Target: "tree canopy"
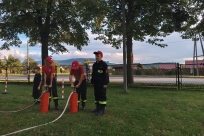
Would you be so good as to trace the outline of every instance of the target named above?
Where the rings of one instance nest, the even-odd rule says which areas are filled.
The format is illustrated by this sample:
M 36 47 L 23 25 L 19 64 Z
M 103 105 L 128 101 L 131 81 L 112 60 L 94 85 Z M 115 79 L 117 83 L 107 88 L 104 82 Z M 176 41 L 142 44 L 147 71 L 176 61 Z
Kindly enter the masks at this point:
M 1 68 L 5 68 L 6 67 L 6 63 L 4 59 L 3 61 L 1 58 L 0 62 L 0 66 Z
M 194 15 L 194 21 L 185 22 L 187 23 L 189 27 L 184 31 L 182 33 L 182 38 L 185 39 L 189 39 L 198 40 L 199 38 L 204 36 L 204 21 L 203 14 L 204 6 L 204 2 L 201 0 L 190 0 L 189 3 L 189 5 L 187 9 L 188 9 L 189 15 L 190 13 L 193 17 Z M 196 35 L 199 35 L 197 38 Z
M 6 65 L 9 67 L 22 67 L 22 65 L 20 59 L 13 57 L 10 53 L 10 56 L 9 54 L 6 62 Z
M 100 40 L 105 44 L 110 44 L 116 49 L 121 48 L 122 38 L 122 0 L 74 0 L 75 1 L 67 0 L 48 0 L 44 1 L 40 0 L 2 0 L 0 3 L 0 37 L 5 43 L 0 48 L 1 49 L 9 49 L 11 45 L 20 47 L 22 41 L 18 38 L 19 34 L 25 34 L 29 39 L 30 47 L 40 43 L 41 47 L 42 61 L 48 56 L 48 50 L 54 53 L 63 53 L 68 51 L 65 45 L 75 46 L 78 50 L 82 50 L 82 46 L 88 45 L 89 39 L 86 30 L 91 28 L 93 33 L 99 35 L 95 40 Z M 174 32 L 185 32 L 182 38 L 188 38 L 195 34 L 193 33 L 196 31 L 204 35 L 204 19 L 199 19 L 199 15 L 202 15 L 204 5 L 202 0 L 125 0 L 125 13 L 126 17 L 125 24 L 126 29 L 127 57 L 127 70 L 128 82 L 129 84 L 133 83 L 133 40 L 143 42 L 145 41 L 153 45 L 164 47 L 168 46 L 163 42 L 163 38 Z M 192 25 L 197 26 L 192 28 Z
M 87 58 L 85 59 L 84 60 L 84 64 L 86 65 L 91 61 Z
M 126 22 L 125 20 L 127 47 L 127 70 L 128 84 L 133 83 L 133 54 L 132 50 L 133 46 L 133 40 L 144 42 L 145 41 L 153 45 L 156 45 L 162 47 L 168 46 L 163 43 L 163 37 L 165 37 L 176 31 L 179 32 L 183 31 L 189 28 L 189 23 L 185 22 L 193 22 L 194 18 L 188 12 L 189 1 L 183 0 L 136 0 L 138 1 L 132 0 L 126 0 L 125 7 Z M 122 0 L 110 0 L 106 1 L 107 5 L 108 5 L 104 12 L 105 16 L 98 25 L 98 23 L 92 32 L 99 35 L 95 40 L 100 40 L 105 44 L 109 44 L 116 49 L 120 48 L 123 40 L 122 25 Z
M 10 69 L 10 73 L 14 73 L 15 74 L 17 72 L 21 72 L 19 71 L 23 69 L 20 59 L 13 57 L 10 53 L 10 56 L 9 54 L 7 60 L 5 57 L 6 61 L 6 65 L 8 69 L 9 71 Z
M 87 45 L 89 40 L 88 35 L 85 30 L 89 28 L 91 23 L 94 19 L 95 16 L 100 10 L 97 3 L 101 3 L 101 1 L 83 0 L 77 0 L 73 1 L 69 0 L 48 0 L 44 1 L 40 0 L 25 0 L 27 1 L 19 0 L 2 0 L 0 3 L 0 25 L 1 31 L 0 36 L 5 43 L 0 47 L 0 49 L 8 49 L 12 46 L 16 46 L 20 47 L 21 41 L 18 36 L 20 34 L 25 34 L 29 39 L 30 46 L 34 46 L 39 43 L 42 45 L 41 51 L 43 60 L 48 56 L 48 50 L 54 53 L 61 53 L 69 51 L 64 45 L 70 45 L 74 46 L 81 51 L 82 46 Z M 44 61 L 42 61 L 43 65 Z
M 32 58 L 27 58 L 29 59 L 25 59 L 22 64 L 25 68 L 33 69 L 34 67 L 38 65 L 38 63 Z M 28 60 L 29 62 L 29 68 L 28 65 Z

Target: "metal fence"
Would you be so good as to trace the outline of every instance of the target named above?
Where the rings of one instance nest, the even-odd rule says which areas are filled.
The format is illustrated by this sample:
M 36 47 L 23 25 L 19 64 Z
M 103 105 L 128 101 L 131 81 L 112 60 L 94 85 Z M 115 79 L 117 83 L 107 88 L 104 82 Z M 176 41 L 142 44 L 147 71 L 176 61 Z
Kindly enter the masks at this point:
M 29 68 L 21 67 L 0 67 L 0 79 L 1 83 L 3 80 L 4 82 L 7 76 L 8 80 L 13 81 L 17 81 L 15 82 L 19 81 L 18 82 L 22 81 L 26 82 L 24 81 L 30 81 L 30 80 L 29 76 L 34 74 L 33 73 L 33 72 L 28 69 Z
M 147 85 L 145 86 L 152 85 L 162 86 L 169 85 L 179 89 L 186 88 L 194 87 L 200 88 L 204 87 L 204 69 L 202 68 L 197 69 L 193 68 L 186 67 L 185 64 L 173 63 L 153 63 L 151 64 L 133 64 L 132 67 L 133 71 L 132 72 L 134 83 L 138 85 Z M 34 78 L 34 71 L 31 69 L 23 67 L 3 67 L 1 68 L 0 69 L 0 81 L 3 82 L 5 81 L 6 77 L 8 77 L 8 82 L 32 82 Z M 109 69 L 110 82 L 123 82 L 123 65 L 119 64 L 121 65 L 111 65 L 107 68 Z M 55 75 L 58 82 L 63 81 L 68 82 L 68 79 L 70 66 L 65 66 L 57 67 L 56 65 L 55 70 L 56 68 L 56 73 Z M 90 82 L 91 76 L 91 69 L 88 65 L 84 65 L 84 70 L 86 74 L 87 78 L 87 82 Z
M 190 68 L 188 65 L 188 68 L 185 64 L 173 63 L 153 63 L 151 64 L 136 64 L 132 65 L 132 69 L 133 69 L 132 73 L 134 81 L 134 83 L 140 85 L 145 86 L 143 85 L 150 86 L 155 85 L 160 86 L 164 86 L 169 85 L 179 89 L 198 88 L 203 88 L 204 86 L 204 69 L 200 68 L 196 69 L 192 64 Z M 109 71 L 110 73 L 110 80 L 114 81 L 115 82 L 122 82 L 123 80 L 123 65 L 113 65 L 115 66 L 111 66 Z
M 32 82 L 34 78 L 35 72 L 34 73 L 34 69 L 29 68 L 25 67 L 20 67 L 20 66 L 18 67 L 0 67 L 0 80 L 1 82 L 6 80 L 7 79 L 9 80 L 7 81 L 14 82 Z M 60 67 L 55 66 L 56 71 L 55 76 L 57 79 L 57 74 L 59 73 Z M 70 73 L 65 73 L 62 75 L 66 76 Z M 40 73 L 42 73 L 42 69 L 40 69 Z

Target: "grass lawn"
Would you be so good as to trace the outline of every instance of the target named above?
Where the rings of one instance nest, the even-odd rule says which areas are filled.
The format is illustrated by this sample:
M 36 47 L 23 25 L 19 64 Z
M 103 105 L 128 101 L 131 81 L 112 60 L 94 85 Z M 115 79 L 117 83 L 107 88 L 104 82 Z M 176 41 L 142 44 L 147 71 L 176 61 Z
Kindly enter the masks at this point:
M 204 135 L 204 92 L 196 91 L 172 91 L 153 89 L 129 89 L 129 93 L 123 93 L 121 88 L 111 87 L 107 89 L 108 99 L 108 105 L 106 109 L 106 116 L 98 117 L 91 113 L 91 111 L 94 107 L 93 88 L 88 88 L 88 94 L 87 109 L 74 114 L 69 113 L 69 110 L 55 123 L 17 134 L 17 136 L 161 136 L 177 136 L 188 135 L 195 136 Z M 65 105 L 66 100 L 60 101 L 59 100 L 60 110 L 58 111 L 53 110 L 55 104 L 51 103 L 52 109 L 47 113 L 39 113 L 39 105 L 35 105 L 29 109 L 22 112 L 14 113 L 0 113 L 0 135 L 37 125 L 51 121 L 58 117 L 62 111 Z M 8 88 L 9 94 L 0 94 L 0 111 L 5 110 L 16 110 L 24 107 L 30 104 L 33 100 L 31 96 L 31 92 L 32 86 L 24 85 L 9 85 Z M 67 86 L 65 88 L 65 97 L 67 97 L 72 90 Z M 2 91 L 4 87 L 2 84 L 0 87 Z M 58 92 L 61 96 L 60 86 Z

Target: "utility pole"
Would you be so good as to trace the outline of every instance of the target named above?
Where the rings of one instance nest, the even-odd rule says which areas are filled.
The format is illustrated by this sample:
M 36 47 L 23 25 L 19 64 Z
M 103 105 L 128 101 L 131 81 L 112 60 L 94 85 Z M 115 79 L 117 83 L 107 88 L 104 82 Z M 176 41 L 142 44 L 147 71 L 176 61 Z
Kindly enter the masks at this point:
M 199 34 L 199 38 L 202 50 L 202 54 L 203 53 L 202 55 L 204 60 L 204 49 L 202 39 L 201 34 Z
M 27 67 L 28 73 L 27 71 L 28 77 L 28 82 L 30 82 L 30 71 L 29 58 L 29 42 L 27 40 Z
M 196 48 L 195 50 L 196 42 L 196 34 L 194 40 L 194 45 L 193 58 L 193 76 L 195 76 L 195 52 Z
M 203 45 L 202 38 L 201 34 L 199 32 L 199 38 L 202 50 L 202 55 L 201 56 L 203 57 L 202 62 L 200 65 L 204 65 L 204 61 L 203 63 L 204 59 L 204 49 Z
M 126 52 L 127 54 L 126 41 L 126 23 L 125 8 L 125 0 L 122 0 L 122 15 L 123 21 L 122 19 L 123 29 L 123 79 L 124 85 L 123 83 L 124 87 L 124 92 L 127 92 L 127 67 L 126 60 L 127 62 L 126 58 L 127 60 L 127 56 Z
M 193 59 L 193 76 L 195 76 L 195 65 L 196 67 L 196 75 L 199 76 L 198 62 L 198 58 L 197 47 L 197 35 L 195 34 L 194 42 L 194 46 Z
M 198 62 L 198 57 L 197 44 L 197 40 L 195 43 L 195 47 L 196 53 L 195 51 L 196 57 L 196 70 L 197 72 L 196 73 L 198 77 L 199 75 Z

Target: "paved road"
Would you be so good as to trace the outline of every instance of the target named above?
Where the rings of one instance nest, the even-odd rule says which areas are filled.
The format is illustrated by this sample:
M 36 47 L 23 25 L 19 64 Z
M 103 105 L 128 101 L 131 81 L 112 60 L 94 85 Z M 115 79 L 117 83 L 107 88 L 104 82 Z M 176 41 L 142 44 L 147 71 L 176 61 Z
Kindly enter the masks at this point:
M 175 84 L 176 82 L 176 78 L 159 77 L 134 77 L 134 81 L 137 83 L 164 83 Z M 182 83 L 185 84 L 204 84 L 204 78 L 182 78 Z M 23 80 L 27 80 L 27 76 L 10 76 L 9 75 L 8 80 L 17 80 L 15 81 Z M 123 77 L 110 77 L 110 82 L 123 82 Z M 58 76 L 57 79 L 58 81 L 62 81 L 62 79 L 64 79 L 66 83 L 67 81 L 68 83 L 68 76 Z M 5 76 L 0 76 L 0 80 L 5 80 Z M 32 81 L 34 77 L 32 76 L 30 78 Z

